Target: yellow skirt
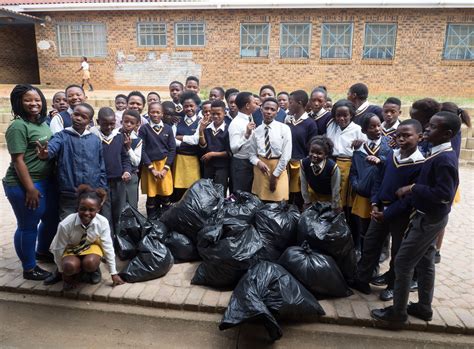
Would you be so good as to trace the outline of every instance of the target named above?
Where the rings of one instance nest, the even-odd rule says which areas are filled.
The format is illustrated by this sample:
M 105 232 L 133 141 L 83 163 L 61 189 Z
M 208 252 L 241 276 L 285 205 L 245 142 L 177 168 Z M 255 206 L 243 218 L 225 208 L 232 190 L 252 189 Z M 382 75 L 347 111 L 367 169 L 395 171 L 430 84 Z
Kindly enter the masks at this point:
M 289 189 L 290 193 L 296 193 L 301 192 L 300 170 L 300 165 L 301 165 L 299 160 L 291 160 L 288 164 L 287 169 L 288 167 L 289 177 L 290 177 L 289 182 Z
M 199 157 L 192 155 L 187 155 L 177 154 L 174 161 L 173 168 L 173 179 L 175 188 L 188 188 L 192 186 L 192 184 L 201 178 L 200 173 L 200 168 Z
M 317 193 L 313 191 L 309 186 L 308 188 L 308 192 L 312 203 L 317 202 L 332 202 L 332 195 L 324 194 Z
M 82 79 L 86 80 L 89 79 L 90 79 L 90 71 L 88 70 L 83 70 L 82 73 Z
M 452 206 L 453 205 L 459 203 L 461 200 L 461 195 L 459 185 L 458 188 L 457 188 L 453 202 Z
M 141 185 L 142 193 L 150 197 L 163 196 L 170 196 L 173 192 L 173 179 L 171 171 L 169 169 L 164 179 L 160 179 L 156 180 L 147 167 L 143 166 L 141 173 Z M 167 158 L 157 161 L 153 161 L 152 164 L 156 170 L 161 171 L 164 167 L 166 163 Z
M 349 208 L 352 204 L 352 200 L 351 197 L 352 197 L 350 185 L 349 180 L 349 176 L 352 160 L 348 158 L 337 158 L 336 162 L 340 170 L 341 178 L 341 190 L 340 194 L 341 198 L 341 203 L 342 207 L 349 206 Z
M 98 255 L 102 257 L 103 255 L 103 251 L 100 245 L 96 243 L 92 243 L 87 249 L 83 250 L 78 253 L 67 252 L 67 248 L 66 250 L 63 254 L 63 257 L 70 256 L 86 256 L 84 255 L 94 254 Z
M 252 193 L 258 196 L 261 200 L 272 201 L 280 201 L 289 199 L 289 184 L 287 171 L 283 171 L 278 179 L 275 191 L 273 192 L 270 191 L 270 176 L 266 176 L 259 170 L 257 166 L 254 166 L 254 178 L 252 188 Z M 265 163 L 269 168 L 271 174 L 277 166 L 279 159 L 266 159 L 262 157 L 259 157 L 259 160 Z
M 356 194 L 353 202 L 352 209 L 352 214 L 365 219 L 370 218 L 371 206 L 371 204 L 369 198 L 364 197 L 357 194 Z

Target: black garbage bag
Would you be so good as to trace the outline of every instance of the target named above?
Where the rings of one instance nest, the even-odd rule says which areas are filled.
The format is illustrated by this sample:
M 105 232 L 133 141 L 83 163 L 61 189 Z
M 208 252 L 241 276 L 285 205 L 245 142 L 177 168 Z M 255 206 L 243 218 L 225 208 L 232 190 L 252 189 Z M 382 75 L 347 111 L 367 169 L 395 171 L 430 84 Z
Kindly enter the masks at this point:
M 136 254 L 136 250 L 139 243 L 145 235 L 146 231 L 144 229 L 147 219 L 136 209 L 127 203 L 121 213 L 119 220 L 119 232 L 114 237 L 115 252 L 121 260 L 125 260 L 133 258 Z
M 328 256 L 312 251 L 308 243 L 304 241 L 301 247 L 297 246 L 289 247 L 281 256 L 278 262 L 281 265 L 287 270 L 311 292 L 319 299 L 326 297 L 346 297 L 353 294 L 346 282 L 336 263 L 332 257 Z
M 247 270 L 257 262 L 257 253 L 262 247 L 262 243 L 259 235 L 253 226 L 243 221 L 233 221 L 218 224 L 206 227 L 199 232 L 197 248 L 199 254 L 203 260 L 197 269 L 191 282 L 192 284 L 209 286 L 221 289 L 232 289 Z
M 134 283 L 155 279 L 164 276 L 171 268 L 174 262 L 173 256 L 167 247 L 159 240 L 157 235 L 150 233 L 142 239 L 138 246 L 137 254 L 119 275 L 127 282 Z
M 196 235 L 206 224 L 209 218 L 210 218 L 222 209 L 224 199 L 223 194 L 223 186 L 216 184 L 210 179 L 201 179 L 197 181 L 186 191 L 181 200 L 164 212 L 160 219 L 171 231 L 176 231 L 189 237 L 194 242 L 196 242 Z
M 247 321 L 253 321 L 262 322 L 268 332 L 271 339 L 276 340 L 282 336 L 282 331 L 276 319 L 299 321 L 313 320 L 322 315 L 326 314 L 314 296 L 287 271 L 282 266 L 266 261 L 261 261 L 247 272 L 239 282 L 232 295 L 219 327 L 221 331 L 238 325 Z
M 306 210 L 303 213 L 298 224 L 298 245 L 306 240 L 313 249 L 334 258 L 347 282 L 352 281 L 355 277 L 357 261 L 352 236 L 343 213 L 338 214 L 334 214 L 330 203 L 317 202 Z
M 222 218 L 228 221 L 232 219 L 244 221 L 248 223 L 252 223 L 254 219 L 255 214 L 259 208 L 263 205 L 262 201 L 255 195 L 250 193 L 241 191 L 238 191 L 229 198 L 224 201 L 224 205 L 222 210 L 219 214 Z
M 188 262 L 198 260 L 200 259 L 197 249 L 194 243 L 185 235 L 173 231 L 168 233 L 164 239 L 164 243 L 168 248 L 172 254 L 175 260 L 175 263 Z
M 261 207 L 255 215 L 255 227 L 262 237 L 263 243 L 263 248 L 259 254 L 261 259 L 273 261 L 277 261 L 280 255 L 284 252 L 286 248 L 294 244 L 296 240 L 297 227 L 300 216 L 297 206 L 288 204 L 284 201 L 277 203 L 268 203 Z
M 145 223 L 145 224 L 143 228 L 144 232 L 143 231 L 143 236 L 145 236 L 149 234 L 152 234 L 162 242 L 164 242 L 165 238 L 169 235 L 168 229 L 165 224 L 158 220 L 152 220 L 148 219 Z

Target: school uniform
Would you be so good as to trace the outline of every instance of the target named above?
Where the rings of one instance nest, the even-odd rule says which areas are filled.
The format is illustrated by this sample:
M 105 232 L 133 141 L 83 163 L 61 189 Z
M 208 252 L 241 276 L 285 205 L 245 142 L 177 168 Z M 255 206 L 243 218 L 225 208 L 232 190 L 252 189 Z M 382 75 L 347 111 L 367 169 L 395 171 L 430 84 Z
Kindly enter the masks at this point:
M 252 188 L 253 178 L 253 165 L 249 162 L 250 142 L 251 137 L 245 139 L 245 135 L 248 123 L 252 120 L 252 116 L 239 112 L 228 127 L 230 148 L 232 153 L 231 164 L 231 170 L 230 177 L 234 193 L 239 190 L 241 191 L 250 192 Z
M 332 118 L 332 113 L 323 108 L 322 107 L 318 113 L 316 113 L 310 112 L 309 115 L 316 123 L 318 131 L 318 135 L 326 135 L 327 125 Z
M 291 158 L 292 150 L 291 130 L 288 125 L 274 120 L 269 124 L 262 124 L 257 127 L 251 137 L 249 159 L 254 167 L 254 178 L 252 186 L 252 192 L 262 200 L 269 201 L 289 200 L 289 186 L 288 175 L 286 169 L 287 165 Z M 270 192 L 270 176 L 264 175 L 256 165 L 260 160 L 267 165 L 271 174 L 278 178 L 275 192 Z
M 388 127 L 387 127 L 385 122 L 382 122 L 382 126 L 381 131 L 382 131 L 382 135 L 388 139 L 388 143 L 390 147 L 394 149 L 398 148 L 398 146 L 396 142 L 396 131 L 401 121 L 397 120 L 392 126 Z
M 333 119 L 328 123 L 327 132 L 327 137 L 333 141 L 334 145 L 333 157 L 336 159 L 336 162 L 341 172 L 341 203 L 343 207 L 352 205 L 352 196 L 349 184 L 349 174 L 352 161 L 353 152 L 352 145 L 353 140 L 360 140 L 367 141 L 366 135 L 362 131 L 360 126 L 352 122 L 344 129 L 341 129 Z
M 141 161 L 142 151 L 142 147 L 143 143 L 141 138 L 137 134 L 134 130 L 130 134 L 131 143 L 130 148 L 127 152 L 130 158 L 131 166 L 131 180 L 126 183 L 126 201 L 133 207 L 138 208 L 138 198 L 139 196 L 138 191 L 139 177 L 138 179 L 139 168 Z
M 252 115 L 254 121 L 257 127 L 263 123 L 263 114 L 261 108 L 258 108 Z M 284 123 L 287 116 L 286 112 L 283 109 L 279 108 L 276 116 L 274 120 L 279 122 Z
M 57 133 L 69 127 L 72 127 L 72 119 L 73 109 L 69 106 L 68 109 L 57 114 L 51 121 L 49 126 L 53 134 Z M 87 127 L 93 127 L 94 125 L 94 120 L 91 120 L 89 126 Z
M 176 144 L 172 127 L 160 121 L 158 124 L 152 122 L 139 129 L 139 136 L 142 140 L 142 155 L 141 188 L 143 193 L 150 197 L 157 197 L 155 196 L 168 197 L 173 193 L 173 177 L 171 169 L 176 153 Z M 162 171 L 165 166 L 169 169 L 164 179 L 160 180 L 156 180 L 150 171 L 151 166 L 158 171 Z
M 416 267 L 418 280 L 418 298 L 420 310 L 427 312 L 432 311 L 431 306 L 434 287 L 435 267 L 434 260 L 436 239 L 441 231 L 446 227 L 453 200 L 459 183 L 458 166 L 458 159 L 449 141 L 432 148 L 432 154 L 426 158 L 417 180 L 411 190 L 411 195 L 406 198 L 413 206 L 415 210 L 406 236 L 402 242 L 395 261 L 395 281 L 393 310 L 396 315 L 405 316 L 408 299 L 410 281 Z
M 185 116 L 185 115 L 182 104 L 180 103 L 176 103 L 173 101 L 172 101 L 175 107 L 176 114 L 178 115 L 182 118 L 186 117 Z
M 383 109 L 380 107 L 375 105 L 371 105 L 368 101 L 365 101 L 356 111 L 356 113 L 352 121 L 357 124 L 360 125 L 365 115 L 369 114 L 370 113 L 374 114 L 378 116 L 380 120 L 380 122 L 384 122 L 383 115 Z
M 122 127 L 122 120 L 123 114 L 125 110 L 121 110 L 123 111 L 116 111 L 115 114 L 115 128 L 118 129 Z
M 358 265 L 358 276 L 361 281 L 365 283 L 369 283 L 375 269 L 379 263 L 379 259 L 384 242 L 390 233 L 392 238 L 390 268 L 387 274 L 387 283 L 389 288 L 393 288 L 394 278 L 394 264 L 403 236 L 408 224 L 411 205 L 404 200 L 399 200 L 395 194 L 398 189 L 404 186 L 409 185 L 414 183 L 418 177 L 424 162 L 424 157 L 418 149 L 407 158 L 401 159 L 400 150 L 396 149 L 388 155 L 386 160 L 375 182 L 371 197 L 372 206 L 374 205 L 384 212 L 384 222 L 378 222 L 371 220 L 365 236 L 362 257 Z
M 311 139 L 318 134 L 317 126 L 313 119 L 309 118 L 308 114 L 305 111 L 297 120 L 292 116 L 287 116 L 285 123 L 289 126 L 292 137 L 292 150 L 291 159 L 288 165 L 288 169 L 290 180 L 289 189 L 290 187 L 290 193 L 301 193 L 300 170 L 300 161 L 308 156 L 308 144 Z
M 333 209 L 341 207 L 340 192 L 340 188 L 341 178 L 340 171 L 335 161 L 329 158 L 323 160 L 320 164 L 312 163 L 309 157 L 307 157 L 301 161 L 300 175 L 301 181 L 301 191 L 305 204 L 316 202 L 330 202 Z

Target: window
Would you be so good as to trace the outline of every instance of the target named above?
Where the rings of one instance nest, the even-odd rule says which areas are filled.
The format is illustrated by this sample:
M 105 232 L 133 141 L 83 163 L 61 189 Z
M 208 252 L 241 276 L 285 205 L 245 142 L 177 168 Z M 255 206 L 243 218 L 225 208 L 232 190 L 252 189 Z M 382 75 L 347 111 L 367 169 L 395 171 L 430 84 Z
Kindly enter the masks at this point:
M 352 44 L 352 39 L 353 23 L 342 23 L 340 24 L 322 24 L 322 31 L 321 58 L 328 58 L 349 59 L 351 58 Z
M 107 55 L 106 32 L 106 28 L 104 24 L 83 23 L 72 23 L 68 24 L 58 24 L 57 27 L 59 54 L 62 57 L 78 57 L 82 56 L 91 57 L 102 57 Z
M 156 23 L 138 23 L 137 31 L 138 43 L 139 46 L 166 46 L 166 24 Z
M 446 37 L 444 48 L 443 58 L 449 60 L 474 60 L 474 24 L 448 24 L 447 28 Z
M 310 24 L 282 24 L 280 34 L 280 58 L 309 58 L 310 46 Z
M 205 46 L 205 23 L 177 23 L 175 27 L 175 42 L 176 46 Z
M 366 24 L 365 31 L 365 37 L 363 53 L 363 59 L 385 59 L 390 60 L 394 58 L 397 29 L 397 24 Z
M 240 29 L 240 53 L 241 57 L 268 57 L 269 49 L 269 24 L 241 24 Z

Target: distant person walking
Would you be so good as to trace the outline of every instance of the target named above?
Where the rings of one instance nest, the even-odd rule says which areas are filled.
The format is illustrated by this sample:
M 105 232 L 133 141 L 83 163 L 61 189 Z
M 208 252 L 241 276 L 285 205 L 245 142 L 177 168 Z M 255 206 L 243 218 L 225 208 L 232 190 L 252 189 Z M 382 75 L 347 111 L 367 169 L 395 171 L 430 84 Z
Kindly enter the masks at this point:
M 82 87 L 83 89 L 86 82 L 89 86 L 89 91 L 93 91 L 93 87 L 91 83 L 90 82 L 90 67 L 88 62 L 87 61 L 87 56 L 86 58 L 85 56 L 81 58 L 81 68 L 76 71 L 76 73 L 82 71 Z

